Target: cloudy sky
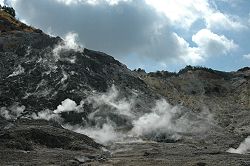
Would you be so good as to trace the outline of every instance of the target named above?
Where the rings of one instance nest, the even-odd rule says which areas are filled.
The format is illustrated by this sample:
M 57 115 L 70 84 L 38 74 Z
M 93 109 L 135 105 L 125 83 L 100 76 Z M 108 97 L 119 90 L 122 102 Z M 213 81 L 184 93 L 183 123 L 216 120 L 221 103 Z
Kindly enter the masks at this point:
M 245 66 L 250 66 L 250 0 L 5 0 L 5 3 L 15 8 L 18 18 L 30 25 L 37 27 L 50 34 L 57 35 L 63 37 L 69 32 L 78 34 L 78 42 L 88 48 L 105 52 L 113 56 L 125 64 L 132 69 L 141 67 L 149 71 L 162 70 L 177 71 L 186 65 L 196 65 L 208 67 L 220 70 L 230 71 L 238 69 Z M 4 3 L 4 0 L 0 0 L 0 3 Z

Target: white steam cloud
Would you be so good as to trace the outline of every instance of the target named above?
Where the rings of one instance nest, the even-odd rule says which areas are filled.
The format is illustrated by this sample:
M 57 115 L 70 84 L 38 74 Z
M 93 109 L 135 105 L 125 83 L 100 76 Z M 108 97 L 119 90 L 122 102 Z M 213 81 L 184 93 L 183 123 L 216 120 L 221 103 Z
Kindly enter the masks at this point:
M 58 108 L 55 110 L 54 109 L 54 113 L 58 114 L 56 113 L 67 112 L 72 111 L 77 109 L 77 105 L 76 102 L 70 99 L 64 99 L 66 100 L 62 101 L 62 104 L 56 107 Z
M 64 128 L 71 130 L 78 133 L 87 135 L 92 138 L 96 140 L 95 141 L 102 144 L 107 144 L 116 141 L 122 140 L 124 136 L 122 133 L 117 132 L 114 126 L 110 123 L 105 123 L 100 127 L 96 126 L 92 127 L 84 127 L 77 125 L 73 126 L 69 125 L 63 125 Z
M 21 105 L 23 106 L 19 106 L 19 105 L 20 104 L 16 103 L 14 104 L 8 108 L 6 107 L 1 107 L 0 110 L 0 116 L 1 116 L 8 120 L 13 120 L 19 118 L 21 116 L 25 109 L 25 106 Z
M 77 40 L 78 34 L 72 32 L 68 32 L 63 39 L 63 40 L 56 44 L 52 50 L 50 47 L 46 48 L 43 51 L 46 53 L 42 53 L 40 57 L 37 61 L 37 63 L 38 63 L 48 70 L 43 73 L 45 74 L 50 74 L 51 72 L 55 72 L 58 68 L 57 63 L 59 60 L 62 61 L 66 61 L 71 63 L 75 63 L 76 59 L 76 56 L 71 52 L 83 52 L 83 47 Z M 25 71 L 20 67 L 22 66 L 18 66 L 18 68 L 8 77 L 13 76 L 15 76 L 23 73 Z M 62 77 L 63 75 L 61 82 L 62 84 L 68 77 L 68 73 L 66 72 L 62 69 Z M 30 53 L 30 49 L 29 47 L 26 54 L 29 55 Z
M 139 98 L 136 93 L 128 99 L 122 96 L 114 85 L 105 93 L 99 93 L 95 92 L 77 105 L 77 103 L 71 99 L 68 98 L 61 102 L 54 111 L 47 109 L 37 113 L 33 113 L 30 117 L 34 119 L 38 119 L 53 120 L 59 122 L 63 127 L 73 131 L 87 135 L 100 143 L 105 144 L 120 141 L 132 141 L 144 139 L 149 140 L 160 140 L 157 138 L 171 140 L 177 140 L 185 136 L 185 134 L 194 134 L 206 132 L 214 123 L 213 117 L 208 110 L 204 109 L 201 113 L 194 113 L 179 106 L 171 106 L 164 98 L 155 102 L 155 106 L 152 107 L 150 112 L 146 110 L 142 113 L 138 114 L 138 110 L 135 108 L 137 101 L 135 97 Z M 17 105 L 7 109 L 4 107 L 1 108 L 1 115 L 7 119 L 13 119 L 13 117 L 19 117 L 26 107 Z M 63 119 L 60 114 L 66 112 L 85 113 L 81 123 L 73 125 L 69 123 L 65 124 Z M 87 106 L 86 111 L 85 106 Z
M 239 146 L 237 149 L 231 148 L 226 152 L 232 153 L 243 154 L 249 153 L 250 151 L 250 136 L 248 136 Z
M 163 129 L 164 131 L 164 132 L 173 130 L 177 132 L 179 131 L 180 133 L 181 129 L 182 128 L 179 128 L 175 125 L 173 124 L 172 119 L 180 110 L 178 107 L 172 107 L 164 100 L 160 100 L 156 102 L 156 106 L 152 109 L 152 112 L 144 115 L 138 118 L 137 120 L 133 121 L 133 124 L 134 126 L 131 132 L 135 135 L 137 136 L 141 136 L 149 134 L 153 132 L 162 132 Z
M 65 108 L 68 103 L 70 105 L 71 105 L 68 110 L 74 110 L 80 112 L 79 110 L 84 111 L 82 107 L 83 103 L 87 103 L 92 105 L 93 112 L 88 115 L 87 119 L 95 124 L 95 125 L 86 124 L 86 126 L 82 126 L 78 125 L 72 126 L 68 124 L 62 126 L 68 129 L 80 133 L 85 134 L 94 139 L 98 142 L 103 144 L 107 144 L 114 141 L 119 141 L 123 140 L 126 136 L 126 134 L 118 131 L 119 121 L 112 117 L 115 115 L 126 119 L 130 121 L 135 117 L 132 111 L 135 101 L 132 96 L 128 101 L 126 98 L 120 98 L 117 88 L 113 85 L 106 93 L 95 93 L 87 98 L 86 100 L 82 101 L 80 105 L 76 107 L 75 103 L 66 99 L 67 100 L 67 104 L 63 104 L 66 102 L 62 102 L 62 105 L 58 106 L 59 110 L 61 107 Z M 61 111 L 53 111 L 58 114 Z
M 50 110 L 46 109 L 46 110 L 36 113 L 33 113 L 31 116 L 31 118 L 36 119 L 43 119 L 48 121 L 53 120 L 58 122 L 62 122 L 63 121 L 59 114 L 54 113 Z
M 53 52 L 53 54 L 56 60 L 60 59 L 61 58 L 60 55 L 63 51 L 72 50 L 79 52 L 79 51 L 82 52 L 82 47 L 79 43 L 78 41 L 77 43 L 78 34 L 76 33 L 71 32 L 67 33 L 63 39 L 65 39 L 55 47 L 52 52 Z M 75 58 L 69 58 L 68 56 L 67 60 L 73 63 L 75 62 Z
M 119 92 L 113 85 L 108 92 L 99 94 L 99 93 L 94 94 L 86 99 L 84 102 L 92 105 L 93 112 L 92 112 L 83 120 L 93 123 L 87 123 L 83 126 L 79 125 L 72 126 L 68 124 L 62 125 L 66 128 L 79 133 L 85 134 L 96 140 L 97 142 L 105 144 L 116 141 L 131 140 L 135 138 L 142 139 L 140 138 L 147 139 L 157 140 L 158 137 L 162 137 L 169 139 L 178 140 L 187 133 L 194 133 L 193 134 L 206 132 L 215 123 L 212 114 L 206 109 L 199 113 L 193 113 L 178 106 L 172 106 L 164 99 L 156 101 L 156 105 L 152 108 L 150 113 L 146 113 L 142 115 L 137 115 L 134 107 L 136 102 L 132 96 L 129 101 L 125 98 L 121 98 Z M 124 117 L 128 123 L 127 125 L 131 125 L 131 128 L 126 129 L 122 128 L 120 123 L 127 123 L 125 122 L 119 122 L 123 120 Z M 72 103 L 72 107 L 69 108 L 76 108 L 76 104 Z M 119 116 L 114 118 L 114 115 Z M 122 120 L 118 119 L 122 117 Z
M 203 112 L 199 113 L 195 115 L 188 111 L 178 106 L 171 106 L 166 100 L 162 99 L 157 101 L 155 107 L 153 108 L 151 113 L 144 114 L 144 115 L 133 121 L 133 129 L 131 130 L 131 134 L 137 136 L 146 136 L 155 139 L 155 137 L 159 137 L 163 136 L 165 137 L 169 137 L 169 139 L 176 139 L 180 138 L 182 134 L 189 133 L 197 133 L 206 132 L 214 123 L 213 117 L 208 110 L 204 109 Z
M 78 104 L 77 106 L 76 102 L 68 98 L 61 102 L 61 105 L 58 105 L 56 110 L 52 111 L 56 114 L 58 114 L 64 112 L 69 112 L 73 111 L 78 112 L 82 112 L 84 111 L 82 107 L 83 107 L 84 101 L 81 101 L 79 106 Z
M 129 100 L 125 99 L 127 98 L 118 99 L 119 95 L 119 93 L 117 89 L 113 84 L 112 86 L 108 91 L 107 93 L 99 94 L 95 94 L 87 98 L 88 103 L 92 103 L 94 109 L 97 109 L 96 111 L 92 113 L 92 116 L 98 112 L 103 110 L 98 109 L 99 108 L 104 105 L 110 106 L 110 107 L 114 109 L 115 112 L 121 115 L 126 115 L 124 116 L 132 117 L 134 116 L 131 110 L 134 105 L 134 99 L 132 98 Z
M 59 122 L 63 122 L 63 120 L 60 115 L 60 113 L 65 112 L 69 112 L 74 111 L 78 112 L 82 111 L 81 106 L 82 108 L 83 101 L 78 107 L 76 103 L 76 102 L 68 98 L 63 101 L 62 101 L 60 105 L 58 105 L 56 110 L 52 111 L 48 109 L 41 111 L 37 113 L 33 113 L 31 116 L 31 118 L 36 119 L 43 119 L 49 121 L 51 120 Z

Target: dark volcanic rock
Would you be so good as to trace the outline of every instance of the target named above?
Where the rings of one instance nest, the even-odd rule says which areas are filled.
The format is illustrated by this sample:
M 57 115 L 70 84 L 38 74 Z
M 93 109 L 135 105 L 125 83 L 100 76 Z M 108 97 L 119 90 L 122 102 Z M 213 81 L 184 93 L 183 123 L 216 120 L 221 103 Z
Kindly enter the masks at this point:
M 9 106 L 16 102 L 26 106 L 26 111 L 40 111 L 46 109 L 54 110 L 65 98 L 70 98 L 78 103 L 89 95 L 94 90 L 100 92 L 104 92 L 113 84 L 117 86 L 122 94 L 129 96 L 129 92 L 132 88 L 143 94 L 148 101 L 155 97 L 144 82 L 140 78 L 136 76 L 124 65 L 119 62 L 112 57 L 103 53 L 86 49 L 77 51 L 71 50 L 64 50 L 60 52 L 60 57 L 55 57 L 53 50 L 56 46 L 56 44 L 60 45 L 61 39 L 50 37 L 44 34 L 23 32 L 14 32 L 9 35 L 6 34 L 0 37 L 1 41 L 3 41 L 3 50 L 0 54 L 1 63 L 0 66 L 1 73 L 0 80 L 0 105 L 8 107 Z
M 21 119 L 14 122 L 7 123 L 1 127 L 0 132 L 0 157 L 1 155 L 0 165 L 14 165 L 18 164 L 29 165 L 48 165 L 52 164 L 59 165 L 68 165 L 74 163 L 81 164 L 75 159 L 77 156 L 81 157 L 90 155 L 95 156 L 94 160 L 98 161 L 98 156 L 105 154 L 102 150 L 103 146 L 95 142 L 90 138 L 84 135 L 75 133 L 75 132 L 67 130 L 63 128 L 59 125 L 53 122 L 49 122 L 44 120 L 37 120 Z
M 98 151 L 102 147 L 100 144 L 96 143 L 90 138 L 84 135 L 75 133 L 75 132 L 67 130 L 58 125 L 54 123 L 43 120 L 37 120 L 21 119 L 12 123 L 12 125 L 5 129 L 1 129 L 0 142 L 1 148 L 4 147 L 12 149 L 26 150 L 35 150 L 38 146 L 50 148 L 59 148 L 73 150 Z

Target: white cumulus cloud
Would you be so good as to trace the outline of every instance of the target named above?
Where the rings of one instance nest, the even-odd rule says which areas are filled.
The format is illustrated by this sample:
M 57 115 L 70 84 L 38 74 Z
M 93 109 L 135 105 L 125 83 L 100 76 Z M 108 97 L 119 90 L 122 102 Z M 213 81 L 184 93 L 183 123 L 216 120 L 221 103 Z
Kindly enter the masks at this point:
M 238 47 L 237 44 L 234 43 L 234 41 L 229 39 L 223 35 L 219 35 L 214 33 L 207 29 L 202 29 L 194 35 L 192 37 L 193 42 L 195 42 L 199 48 L 202 54 L 203 54 L 206 56 L 211 56 L 225 54 L 229 53 L 230 51 L 235 49 Z
M 202 18 L 203 16 L 208 14 L 211 10 L 209 4 L 206 0 L 146 0 L 146 3 L 155 7 L 157 11 L 164 13 L 165 16 L 169 19 L 170 19 L 173 24 L 176 24 L 181 27 L 186 28 L 190 27 L 196 20 Z
M 250 53 L 248 54 L 243 55 L 243 57 L 250 60 Z
M 206 17 L 207 28 L 208 27 L 210 29 L 215 29 L 219 30 L 221 29 L 232 30 L 236 30 L 238 31 L 243 29 L 247 27 L 240 22 L 237 18 L 234 18 L 220 12 L 215 12 L 210 15 Z

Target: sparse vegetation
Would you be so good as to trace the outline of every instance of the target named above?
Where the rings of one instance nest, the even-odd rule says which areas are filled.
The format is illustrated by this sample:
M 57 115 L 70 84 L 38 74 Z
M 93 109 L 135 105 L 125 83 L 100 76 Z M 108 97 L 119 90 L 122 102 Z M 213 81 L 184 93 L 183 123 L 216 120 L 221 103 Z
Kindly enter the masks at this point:
M 201 66 L 195 66 L 187 65 L 186 67 L 182 69 L 178 72 L 172 72 L 161 70 L 163 71 L 149 72 L 147 75 L 151 77 L 166 78 L 170 77 L 174 77 L 187 73 L 189 71 L 204 71 L 214 75 L 217 78 L 222 78 L 226 80 L 228 80 L 232 77 L 230 77 L 231 73 L 230 72 L 226 72 L 222 71 L 214 70 L 213 69 Z M 144 72 L 146 71 L 140 68 L 136 70 L 133 71 L 140 73 Z M 245 71 L 249 69 L 248 67 L 244 68 L 239 70 L 240 71 Z
M 161 70 L 163 71 L 149 72 L 148 74 L 149 76 L 156 77 L 166 77 L 164 78 L 168 77 L 177 76 L 185 73 L 189 71 L 199 71 L 197 70 L 205 71 L 211 73 L 217 74 L 223 76 L 221 77 L 226 77 L 227 73 L 228 74 L 227 72 L 223 72 L 211 69 L 212 68 L 209 68 L 201 66 L 194 66 L 188 65 L 184 68 L 179 70 L 181 71 L 177 72 L 172 72 Z M 140 68 L 136 70 L 133 70 L 137 72 L 141 72 L 144 71 L 145 73 L 145 70 L 144 70 Z
M 213 69 L 201 66 L 195 66 L 187 65 L 185 68 L 181 69 L 178 73 L 178 75 L 183 74 L 189 71 L 196 71 L 198 70 L 207 72 L 218 75 L 219 76 L 227 80 L 230 79 L 230 72 L 226 72 L 222 71 L 214 70 Z
M 187 65 L 187 66 L 179 71 L 178 74 L 182 74 L 187 72 L 190 71 L 195 71 L 199 70 L 206 71 L 212 73 L 216 73 L 216 70 L 213 70 L 213 69 L 201 66 L 195 66 Z
M 163 71 L 158 71 L 154 72 L 150 72 L 149 75 L 149 76 L 156 77 L 160 77 L 164 78 L 173 76 L 177 76 L 177 73 L 173 72 Z
M 141 72 L 146 73 L 144 69 L 139 68 L 134 70 L 136 72 Z
M 0 9 L 4 11 L 14 17 L 16 16 L 16 14 L 14 8 L 6 6 L 1 6 L 0 4 Z
M 242 72 L 250 70 L 250 67 L 245 67 L 240 69 L 237 71 L 241 71 Z
M 38 29 L 36 29 L 21 22 L 17 19 L 15 17 L 15 10 L 11 7 L 4 6 L 0 6 L 0 32 L 4 33 L 9 32 L 20 31 L 31 32 L 42 33 L 42 31 Z

